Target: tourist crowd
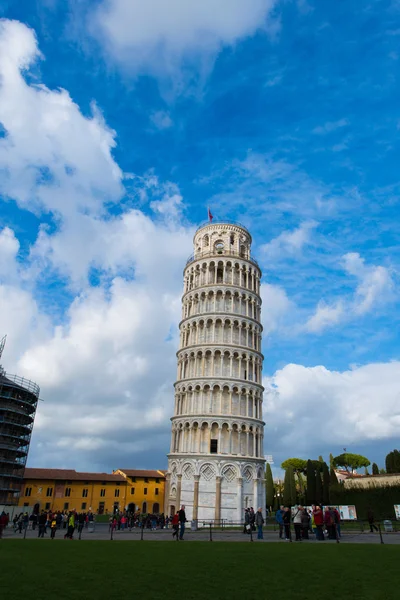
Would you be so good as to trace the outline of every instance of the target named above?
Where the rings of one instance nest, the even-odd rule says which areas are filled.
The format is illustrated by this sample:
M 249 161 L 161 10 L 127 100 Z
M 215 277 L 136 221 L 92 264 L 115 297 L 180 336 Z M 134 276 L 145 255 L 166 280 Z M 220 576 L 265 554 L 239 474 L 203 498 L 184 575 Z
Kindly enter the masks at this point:
M 313 505 L 311 509 L 299 505 L 292 508 L 281 506 L 276 513 L 275 517 L 279 527 L 279 538 L 291 539 L 291 523 L 293 523 L 295 534 L 295 540 L 300 541 L 305 539 L 309 539 L 309 534 L 315 534 L 317 540 L 323 541 L 326 535 L 330 539 L 337 539 L 341 536 L 340 525 L 341 518 L 338 510 L 334 507 L 324 507 L 324 511 L 319 505 Z

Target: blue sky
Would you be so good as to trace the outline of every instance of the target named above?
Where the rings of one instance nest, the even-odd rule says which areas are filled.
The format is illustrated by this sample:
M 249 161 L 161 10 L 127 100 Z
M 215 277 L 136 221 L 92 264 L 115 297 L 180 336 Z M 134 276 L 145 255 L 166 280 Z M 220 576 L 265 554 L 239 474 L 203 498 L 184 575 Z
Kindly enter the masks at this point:
M 206 218 L 208 204 L 216 217 L 234 219 L 249 227 L 254 239 L 253 251 L 264 271 L 263 296 L 266 452 L 274 456 L 276 466 L 289 455 L 316 456 L 349 448 L 383 464 L 384 455 L 396 445 L 400 433 L 398 340 L 399 188 L 399 70 L 400 6 L 395 0 L 365 3 L 291 0 L 221 0 L 216 8 L 212 2 L 164 2 L 60 0 L 12 1 L 0 2 L 0 170 L 0 333 L 9 333 L 2 365 L 38 381 L 45 401 L 39 411 L 29 460 L 32 466 L 108 469 L 126 466 L 164 468 L 169 441 L 169 417 L 172 412 L 182 267 L 191 250 L 192 231 Z

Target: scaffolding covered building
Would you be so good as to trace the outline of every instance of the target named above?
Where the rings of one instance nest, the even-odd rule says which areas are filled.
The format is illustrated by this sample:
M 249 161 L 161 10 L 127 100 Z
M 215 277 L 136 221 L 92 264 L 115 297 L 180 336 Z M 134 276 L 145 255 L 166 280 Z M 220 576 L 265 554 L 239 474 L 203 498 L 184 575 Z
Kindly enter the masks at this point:
M 0 505 L 14 505 L 18 503 L 31 437 L 37 405 L 39 398 L 40 388 L 36 383 L 18 376 L 7 374 L 0 364 Z M 0 360 L 5 346 L 5 336 L 0 342 Z

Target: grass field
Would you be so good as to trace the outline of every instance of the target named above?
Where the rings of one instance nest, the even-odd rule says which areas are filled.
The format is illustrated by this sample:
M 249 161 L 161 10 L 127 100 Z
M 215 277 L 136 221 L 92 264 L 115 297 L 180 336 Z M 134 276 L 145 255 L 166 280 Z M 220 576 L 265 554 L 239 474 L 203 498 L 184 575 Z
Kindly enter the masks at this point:
M 400 546 L 360 545 L 316 545 L 196 542 L 171 543 L 165 542 L 133 542 L 73 541 L 57 540 L 10 540 L 0 542 L 1 597 L 16 600 L 34 598 L 64 600 L 104 600 L 143 597 L 149 600 L 188 599 L 261 599 L 270 598 L 274 600 L 396 600 L 400 597 L 399 574 Z

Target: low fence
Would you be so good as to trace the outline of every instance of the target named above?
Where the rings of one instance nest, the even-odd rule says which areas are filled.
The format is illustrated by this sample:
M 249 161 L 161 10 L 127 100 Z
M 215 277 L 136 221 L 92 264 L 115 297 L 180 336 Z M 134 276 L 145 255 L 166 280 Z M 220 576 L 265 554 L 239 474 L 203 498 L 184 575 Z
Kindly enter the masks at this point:
M 245 541 L 252 542 L 260 537 L 271 540 L 279 536 L 290 542 L 308 539 L 314 540 L 328 538 L 339 543 L 343 539 L 351 539 L 351 536 L 359 536 L 372 530 L 381 543 L 384 543 L 384 534 L 395 533 L 400 530 L 400 523 L 387 520 L 371 524 L 365 520 L 349 521 L 342 521 L 339 526 L 332 526 L 328 532 L 324 526 L 316 530 L 291 523 L 289 526 L 281 526 L 273 519 L 269 517 L 264 524 L 260 532 L 256 526 L 237 521 L 219 520 L 191 522 L 185 524 L 185 535 L 189 534 L 189 539 L 207 541 L 238 541 L 238 536 Z M 166 527 L 156 529 L 147 527 L 143 524 L 119 529 L 109 524 L 91 522 L 86 525 L 77 523 L 76 527 L 72 532 L 61 525 L 54 533 L 56 538 L 73 536 L 74 539 L 89 539 L 112 540 L 116 539 L 143 540 L 166 539 L 174 533 L 173 540 L 180 541 L 180 526 L 174 528 L 170 525 Z M 11 522 L 4 532 L 7 537 L 15 536 L 24 538 L 41 537 L 50 537 L 52 531 L 48 525 L 39 531 L 39 526 L 32 528 L 32 522 L 27 525 L 14 527 Z

